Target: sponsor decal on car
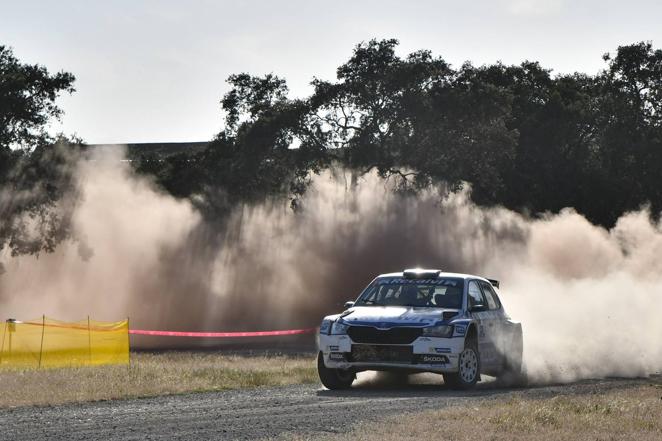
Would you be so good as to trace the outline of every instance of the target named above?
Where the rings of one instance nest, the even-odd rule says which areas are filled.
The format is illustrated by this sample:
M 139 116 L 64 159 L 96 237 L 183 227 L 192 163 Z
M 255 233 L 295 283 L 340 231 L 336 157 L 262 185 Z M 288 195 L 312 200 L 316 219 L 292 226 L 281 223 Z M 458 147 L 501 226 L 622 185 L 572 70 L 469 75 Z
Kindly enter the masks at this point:
M 424 355 L 420 357 L 420 359 L 423 363 L 436 364 L 444 364 L 448 363 L 448 359 L 446 356 L 438 355 Z
M 394 284 L 405 285 L 409 284 L 416 285 L 428 285 L 451 286 L 457 286 L 460 282 L 460 281 L 444 279 L 416 279 L 394 278 L 391 279 L 386 278 L 382 279 L 378 279 L 376 282 L 377 285 L 383 285 Z

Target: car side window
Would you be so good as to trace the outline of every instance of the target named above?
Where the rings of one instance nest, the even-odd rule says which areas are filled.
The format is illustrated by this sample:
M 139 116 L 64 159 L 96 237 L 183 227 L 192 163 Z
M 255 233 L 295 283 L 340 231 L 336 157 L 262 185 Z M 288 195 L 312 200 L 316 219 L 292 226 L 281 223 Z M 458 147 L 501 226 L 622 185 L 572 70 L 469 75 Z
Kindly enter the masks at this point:
M 502 308 L 502 304 L 495 290 L 492 288 L 491 290 L 493 294 L 494 300 L 496 301 L 497 305 L 497 309 L 501 309 Z
M 476 305 L 486 305 L 480 288 L 476 281 L 470 281 L 468 287 L 468 307 L 470 308 Z
M 485 282 L 481 281 L 481 286 L 483 290 L 484 295 L 487 300 L 488 306 L 490 310 L 497 310 L 501 308 L 500 302 L 494 290 L 490 284 Z

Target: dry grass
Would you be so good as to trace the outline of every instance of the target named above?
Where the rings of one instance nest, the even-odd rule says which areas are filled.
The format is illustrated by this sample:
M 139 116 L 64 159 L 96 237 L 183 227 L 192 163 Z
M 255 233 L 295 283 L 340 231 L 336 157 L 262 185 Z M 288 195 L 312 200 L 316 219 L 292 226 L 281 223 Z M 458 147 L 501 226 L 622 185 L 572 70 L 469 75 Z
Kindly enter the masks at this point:
M 550 399 L 533 399 L 517 396 L 505 401 L 486 400 L 478 404 L 462 405 L 436 411 L 429 411 L 394 417 L 375 423 L 359 424 L 345 434 L 307 437 L 289 437 L 298 440 L 308 439 L 334 441 L 355 440 L 368 441 L 414 440 L 428 439 L 461 441 L 470 440 L 524 440 L 528 441 L 547 440 L 565 440 L 580 441 L 637 439 L 638 440 L 662 440 L 662 384 L 651 385 L 612 391 L 602 394 L 557 396 Z
M 132 354 L 131 366 L 109 366 L 38 370 L 0 371 L 0 408 L 28 405 L 40 405 L 174 394 L 189 392 L 209 391 L 318 382 L 316 367 L 312 356 L 293 356 L 275 355 L 245 356 L 181 351 L 177 352 Z

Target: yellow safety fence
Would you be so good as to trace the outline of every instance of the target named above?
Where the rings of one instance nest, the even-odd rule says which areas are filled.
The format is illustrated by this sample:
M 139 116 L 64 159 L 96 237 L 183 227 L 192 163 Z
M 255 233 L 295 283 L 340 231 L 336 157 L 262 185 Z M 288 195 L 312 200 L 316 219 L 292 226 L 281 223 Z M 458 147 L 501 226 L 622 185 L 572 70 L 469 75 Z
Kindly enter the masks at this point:
M 0 351 L 0 367 L 33 368 L 71 367 L 110 364 L 129 364 L 129 327 L 128 320 L 117 322 L 105 322 L 86 320 L 75 322 L 65 322 L 44 317 L 40 319 L 28 321 L 7 320 L 1 332 Z

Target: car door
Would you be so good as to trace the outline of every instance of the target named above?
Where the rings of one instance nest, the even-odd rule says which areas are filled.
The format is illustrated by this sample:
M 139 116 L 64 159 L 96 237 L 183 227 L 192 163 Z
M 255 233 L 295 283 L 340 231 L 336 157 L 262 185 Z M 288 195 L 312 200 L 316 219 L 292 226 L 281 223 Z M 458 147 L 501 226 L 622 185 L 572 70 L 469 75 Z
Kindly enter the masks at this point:
M 496 321 L 493 313 L 489 309 L 488 304 L 481 288 L 479 280 L 470 280 L 468 283 L 468 288 L 467 292 L 468 308 L 472 317 L 476 322 L 478 326 L 478 344 L 481 362 L 483 368 L 489 369 L 498 365 L 498 352 L 494 341 Z
M 489 323 L 488 328 L 495 351 L 495 364 L 501 364 L 503 360 L 503 356 L 505 352 L 505 343 L 504 339 L 507 333 L 506 324 L 506 316 L 498 298 L 491 284 L 485 281 L 478 281 L 486 301 L 488 320 Z

